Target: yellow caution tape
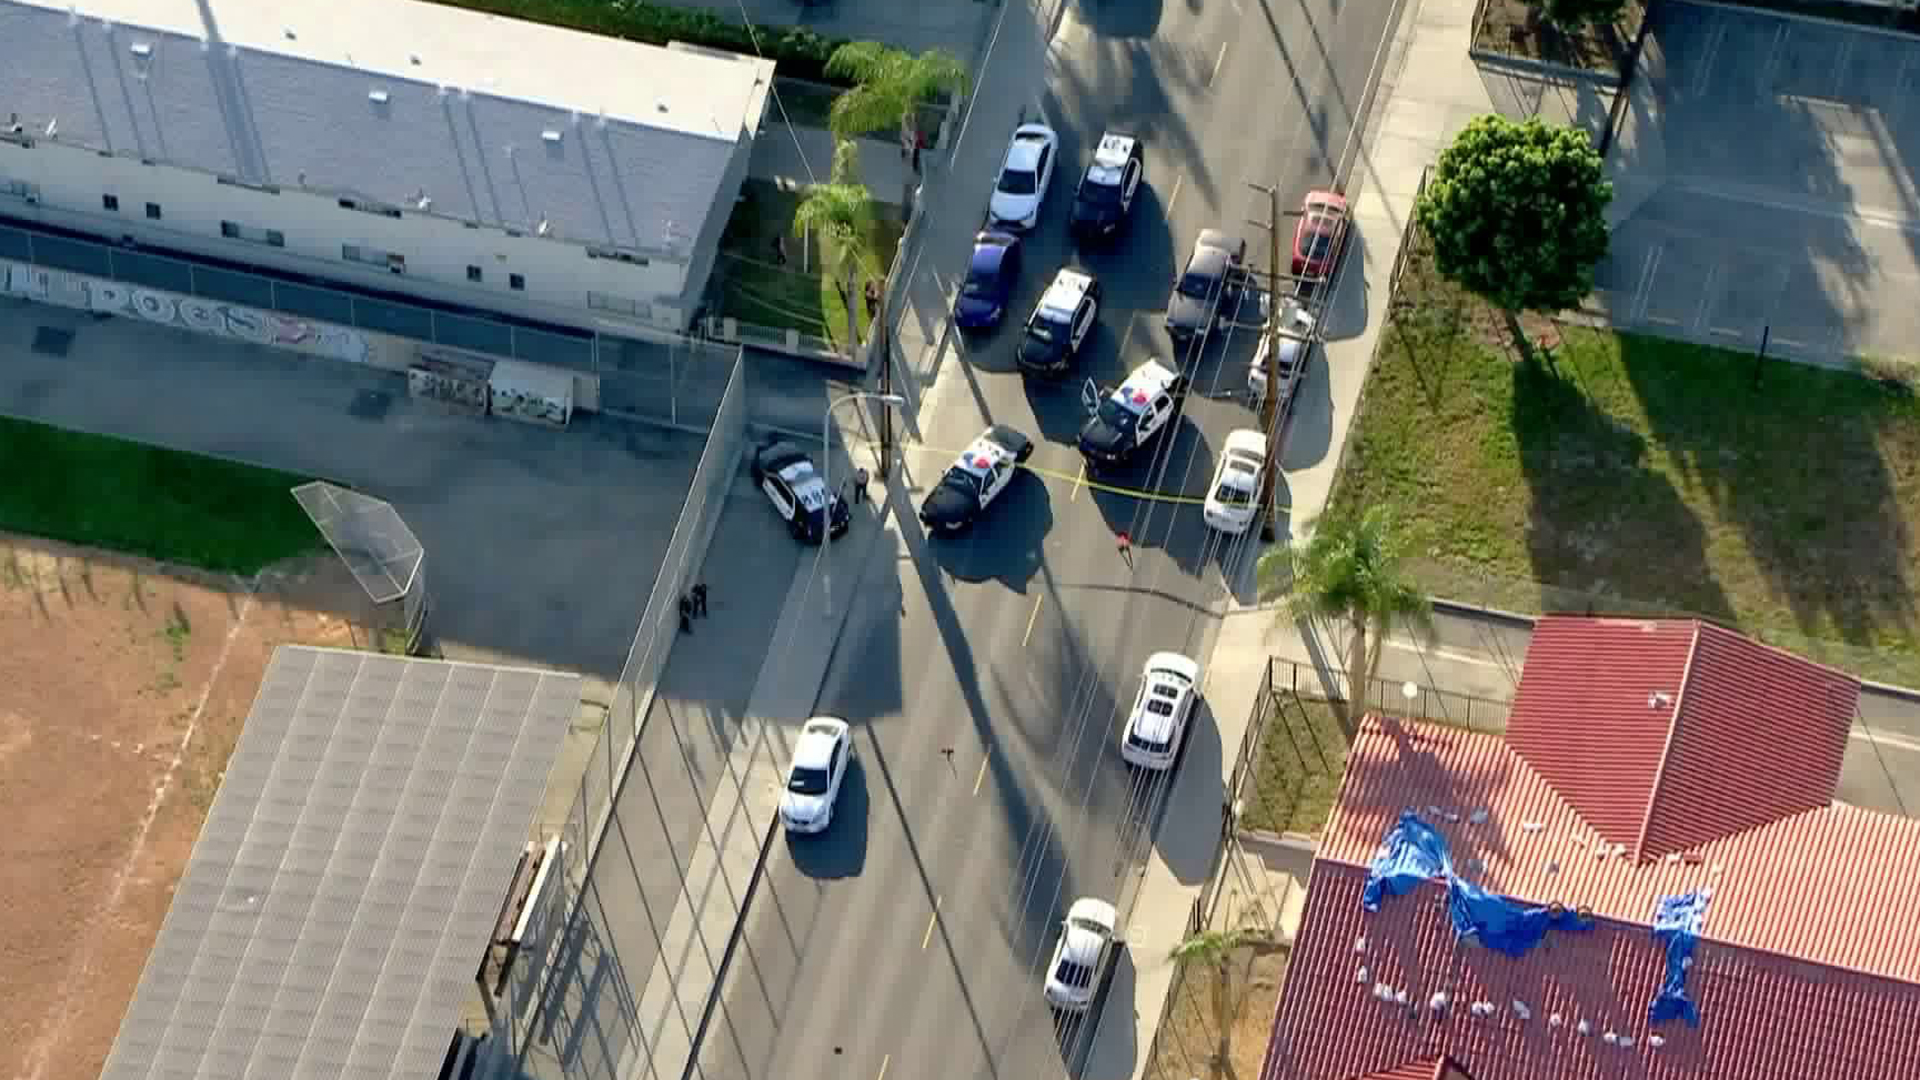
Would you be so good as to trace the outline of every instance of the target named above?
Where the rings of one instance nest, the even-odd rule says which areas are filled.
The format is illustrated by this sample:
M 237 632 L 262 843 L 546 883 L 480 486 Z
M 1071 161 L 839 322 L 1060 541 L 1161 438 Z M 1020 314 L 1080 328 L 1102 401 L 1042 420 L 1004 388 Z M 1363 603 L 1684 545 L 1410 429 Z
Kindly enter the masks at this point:
M 1083 471 L 1079 474 L 1069 474 L 1029 464 L 1019 464 L 1019 468 L 1040 477 L 1083 486 L 1090 490 L 1103 492 L 1144 501 L 1186 505 L 1205 506 L 1205 498 L 1112 484 L 1097 481 Z M 897 447 L 903 454 L 909 452 L 938 455 L 951 460 L 959 459 L 961 451 L 918 444 L 902 444 Z M 872 446 L 878 440 L 860 437 L 858 440 Z M 1291 509 L 1289 505 L 1279 504 L 1276 509 L 1286 511 Z

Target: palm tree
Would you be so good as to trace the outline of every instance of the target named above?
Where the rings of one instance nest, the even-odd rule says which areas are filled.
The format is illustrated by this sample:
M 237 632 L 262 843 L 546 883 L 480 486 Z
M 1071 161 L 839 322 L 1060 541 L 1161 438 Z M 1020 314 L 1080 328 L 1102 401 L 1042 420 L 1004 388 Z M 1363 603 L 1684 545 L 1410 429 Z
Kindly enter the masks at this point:
M 1180 942 L 1169 954 L 1169 959 L 1182 964 L 1192 964 L 1212 970 L 1211 1002 L 1219 1032 L 1219 1040 L 1216 1046 L 1216 1062 L 1224 1064 L 1229 1058 L 1236 1007 L 1233 992 L 1233 975 L 1229 962 L 1241 948 L 1267 943 L 1267 939 L 1251 927 L 1242 927 L 1228 930 L 1204 930 Z
M 969 77 L 959 61 L 943 50 L 931 49 L 915 54 L 874 42 L 858 41 L 838 46 L 826 65 L 827 74 L 854 82 L 854 87 L 834 100 L 829 117 L 830 127 L 839 138 L 852 139 L 897 125 L 906 140 L 918 138 L 918 106 L 942 93 L 964 93 Z
M 1377 646 L 1397 624 L 1411 624 L 1427 631 L 1431 625 L 1431 608 L 1426 596 L 1399 572 L 1399 541 L 1393 530 L 1391 513 L 1378 505 L 1360 514 L 1342 513 L 1321 521 L 1305 545 L 1273 550 L 1261 556 L 1257 568 L 1258 589 L 1261 600 L 1284 599 L 1284 612 L 1289 619 L 1345 624 L 1350 632 L 1348 672 L 1352 687 L 1362 687 L 1377 654 Z M 1368 652 L 1370 634 L 1376 653 Z
M 822 250 L 829 260 L 829 268 L 843 275 L 844 289 L 842 294 L 847 314 L 850 347 L 858 344 L 859 301 L 854 278 L 861 269 L 863 242 L 873 225 L 873 200 L 870 192 L 858 182 L 858 147 L 848 139 L 837 142 L 830 181 L 809 186 L 795 211 L 792 228 L 797 237 L 815 233 L 823 238 Z

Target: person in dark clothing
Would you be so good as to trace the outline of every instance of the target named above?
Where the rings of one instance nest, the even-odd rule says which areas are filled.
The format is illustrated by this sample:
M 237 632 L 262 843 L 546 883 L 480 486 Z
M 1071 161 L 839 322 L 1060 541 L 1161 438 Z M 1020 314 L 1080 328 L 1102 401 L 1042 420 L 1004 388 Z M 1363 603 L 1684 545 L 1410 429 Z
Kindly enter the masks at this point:
M 878 313 L 878 309 L 880 301 L 880 291 L 876 281 L 869 277 L 864 287 L 864 296 L 866 304 L 868 318 L 875 317 Z
M 773 240 L 773 253 L 776 266 L 784 267 L 789 262 L 784 234 L 777 234 Z
M 689 596 L 683 595 L 679 601 L 680 630 L 684 633 L 692 633 L 692 618 L 694 607 L 694 602 Z
M 704 581 L 693 585 L 691 591 L 693 606 L 693 615 L 700 617 L 708 616 L 708 588 Z

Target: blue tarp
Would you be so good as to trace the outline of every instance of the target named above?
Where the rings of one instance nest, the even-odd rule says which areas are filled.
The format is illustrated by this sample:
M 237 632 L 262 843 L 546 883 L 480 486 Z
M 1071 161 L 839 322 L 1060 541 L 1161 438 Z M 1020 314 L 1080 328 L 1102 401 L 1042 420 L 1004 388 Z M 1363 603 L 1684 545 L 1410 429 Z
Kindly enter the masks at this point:
M 1685 980 L 1691 957 L 1704 925 L 1704 919 L 1711 895 L 1710 890 L 1696 890 L 1681 895 L 1664 897 L 1657 904 L 1652 930 L 1655 940 L 1663 944 L 1666 956 L 1666 972 L 1660 988 L 1649 1006 L 1649 1022 L 1654 1023 L 1680 1018 L 1695 1026 L 1700 1022 L 1697 1007 L 1688 994 Z
M 1514 958 L 1521 957 L 1541 941 L 1550 929 L 1583 930 L 1588 926 L 1575 912 L 1525 903 L 1514 898 L 1495 894 L 1456 875 L 1445 838 L 1410 809 L 1404 813 L 1382 841 L 1381 851 L 1372 862 L 1362 901 L 1367 911 L 1377 911 L 1383 897 L 1403 895 L 1424 882 L 1440 878 L 1447 884 L 1450 921 L 1457 937 L 1473 936 L 1488 948 Z

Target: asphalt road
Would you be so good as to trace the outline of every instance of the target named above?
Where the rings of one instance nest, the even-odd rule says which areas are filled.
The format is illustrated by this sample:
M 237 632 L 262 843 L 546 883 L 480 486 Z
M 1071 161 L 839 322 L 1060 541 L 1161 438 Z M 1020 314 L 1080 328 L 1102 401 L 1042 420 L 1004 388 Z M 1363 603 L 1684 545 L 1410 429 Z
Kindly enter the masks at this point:
M 1210 612 L 1246 547 L 1222 544 L 1201 525 L 1198 507 L 1226 433 L 1258 422 L 1244 401 L 1209 396 L 1242 389 L 1253 333 L 1239 329 L 1183 361 L 1196 389 L 1163 452 L 1112 481 L 1176 494 L 1193 502 L 1144 501 L 1080 484 L 1078 379 L 1112 382 L 1146 358 L 1174 356 L 1159 321 L 1169 285 L 1199 229 L 1224 225 L 1260 241 L 1243 219 L 1267 215 L 1245 180 L 1278 181 L 1286 206 L 1329 179 L 1392 9 L 1330 0 L 1182 3 L 1108 0 L 1069 12 L 1049 64 L 1018 10 L 1010 13 L 959 150 L 957 175 L 927 232 L 959 241 L 928 253 L 958 273 L 1019 104 L 1042 109 L 1064 143 L 1041 226 L 1028 242 L 1026 289 L 1011 310 L 1024 315 L 1056 267 L 1077 261 L 1095 270 L 1107 288 L 1101 326 L 1074 376 L 1057 386 L 1024 383 L 1012 364 L 1016 325 L 970 344 L 962 366 L 948 372 L 905 471 L 914 484 L 932 483 L 956 451 L 989 421 L 1010 424 L 1039 439 L 1032 465 L 971 534 L 929 541 L 902 502 L 903 550 L 873 559 L 818 705 L 855 723 L 858 761 L 831 832 L 812 841 L 776 841 L 701 1061 L 703 1078 L 997 1076 L 1026 1079 L 1079 1071 L 1094 1024 L 1058 1029 L 1038 993 L 1060 914 L 1082 894 L 1117 900 L 1122 910 L 1158 806 L 1156 786 L 1134 781 L 1115 751 L 1118 717 L 1147 654 L 1163 648 L 1205 657 L 1218 624 Z M 1106 127 L 1126 128 L 1147 139 L 1149 186 L 1115 249 L 1075 259 L 1063 223 L 1072 188 L 1091 146 Z M 1179 767 L 1216 769 L 1225 753 L 1204 709 Z M 1122 961 L 1106 996 L 1114 1023 L 1131 1030 L 1130 964 Z M 1135 540 L 1131 567 L 1115 550 L 1114 533 L 1125 527 Z M 1212 853 L 1167 852 L 1178 871 Z M 1289 460 L 1331 450 L 1289 447 Z

